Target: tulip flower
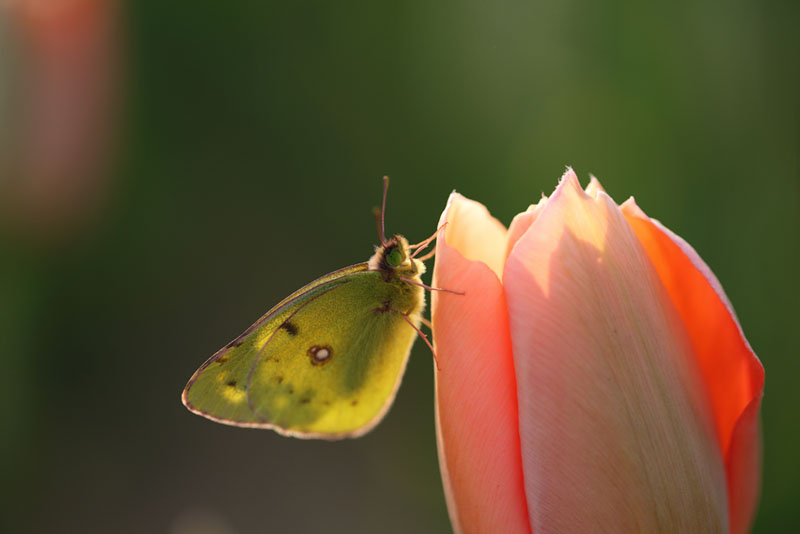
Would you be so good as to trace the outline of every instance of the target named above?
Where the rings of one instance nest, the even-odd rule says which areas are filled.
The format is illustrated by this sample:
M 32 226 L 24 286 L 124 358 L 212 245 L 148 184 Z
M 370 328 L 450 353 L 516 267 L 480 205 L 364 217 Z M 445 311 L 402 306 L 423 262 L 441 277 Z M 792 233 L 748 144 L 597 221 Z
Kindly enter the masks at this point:
M 553 193 L 514 218 L 508 230 L 480 204 L 453 192 L 440 219 L 446 226 L 437 244 L 433 286 L 465 291 L 465 296 L 436 292 L 432 298 L 433 335 L 440 369 L 436 373 L 436 418 L 441 470 L 451 521 L 456 532 L 747 532 L 758 501 L 760 474 L 759 408 L 763 390 L 764 370 L 744 336 L 729 301 L 711 270 L 687 243 L 639 209 L 632 198 L 618 206 L 594 178 L 584 192 L 570 168 Z

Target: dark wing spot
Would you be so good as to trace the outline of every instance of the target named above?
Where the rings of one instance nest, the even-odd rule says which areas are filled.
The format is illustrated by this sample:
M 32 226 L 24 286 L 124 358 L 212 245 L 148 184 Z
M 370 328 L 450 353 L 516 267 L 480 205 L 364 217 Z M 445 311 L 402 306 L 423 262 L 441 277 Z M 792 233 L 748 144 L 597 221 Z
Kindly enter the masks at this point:
M 238 338 L 226 344 L 226 348 L 234 348 L 240 346 L 243 342 L 244 338 Z
M 373 309 L 373 314 L 383 313 L 387 312 L 392 311 L 391 304 L 391 300 L 387 300 L 383 302 L 382 306 Z
M 281 324 L 280 328 L 284 329 L 290 336 L 296 336 L 298 332 L 298 328 L 296 324 L 292 323 L 287 320 L 283 323 Z
M 294 393 L 294 389 L 292 385 L 288 386 L 288 394 L 292 394 Z
M 228 359 L 228 358 L 224 356 L 220 356 L 215 362 L 215 363 L 220 364 L 224 363 L 229 360 Z
M 279 384 L 283 382 L 284 379 L 283 376 L 276 376 L 275 379 Z
M 330 401 L 327 400 L 323 401 L 323 403 L 325 406 L 330 406 Z
M 308 404 L 310 402 L 310 398 L 304 398 L 299 401 L 302 404 Z
M 236 387 L 237 383 L 237 381 L 232 379 L 227 382 L 226 385 L 230 387 Z
M 355 399 L 351 401 L 351 406 L 355 406 L 357 405 L 359 401 L 356 399 Z

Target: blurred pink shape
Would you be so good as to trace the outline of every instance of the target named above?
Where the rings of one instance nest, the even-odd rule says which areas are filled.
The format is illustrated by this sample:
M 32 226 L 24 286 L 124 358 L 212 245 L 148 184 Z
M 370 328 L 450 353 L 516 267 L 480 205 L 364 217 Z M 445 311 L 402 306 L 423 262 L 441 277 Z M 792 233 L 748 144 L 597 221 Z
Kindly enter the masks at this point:
M 4 178 L 0 183 L 3 218 L 10 224 L 20 225 L 23 233 L 68 233 L 94 213 L 106 192 L 116 85 L 116 3 L 100 0 L 20 0 L 4 3 L 0 9 L 7 11 L 12 48 L 16 53 L 10 67 L 12 76 L 10 125 L 5 125 L 5 146 L 0 146 L 0 164 Z

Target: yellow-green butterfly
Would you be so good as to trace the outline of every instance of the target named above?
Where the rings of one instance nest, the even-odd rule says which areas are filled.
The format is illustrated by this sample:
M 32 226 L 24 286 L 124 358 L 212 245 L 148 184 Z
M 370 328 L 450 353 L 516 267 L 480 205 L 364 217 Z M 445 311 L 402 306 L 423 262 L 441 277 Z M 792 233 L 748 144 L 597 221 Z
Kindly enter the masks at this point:
M 291 294 L 203 364 L 192 376 L 182 394 L 182 402 L 192 412 L 221 423 L 245 427 L 270 428 L 284 435 L 305 438 L 336 439 L 361 436 L 373 428 L 384 416 L 392 403 L 404 372 L 411 347 L 418 333 L 427 341 L 419 329 L 425 304 L 424 289 L 433 289 L 420 282 L 425 269 L 423 261 L 431 255 L 415 258 L 416 254 L 429 245 L 437 234 L 416 245 L 410 245 L 404 237 L 396 235 L 387 240 L 384 233 L 384 217 L 388 179 L 384 177 L 383 202 L 379 220 L 380 244 L 368 262 L 340 269 L 320 278 Z

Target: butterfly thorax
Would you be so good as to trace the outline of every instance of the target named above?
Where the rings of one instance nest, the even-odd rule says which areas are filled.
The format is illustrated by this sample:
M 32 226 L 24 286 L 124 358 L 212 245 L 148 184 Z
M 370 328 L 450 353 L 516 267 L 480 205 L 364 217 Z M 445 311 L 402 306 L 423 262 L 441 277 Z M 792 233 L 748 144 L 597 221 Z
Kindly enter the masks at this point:
M 376 248 L 376 252 L 370 259 L 368 263 L 368 270 L 380 273 L 383 281 L 386 285 L 382 298 L 381 305 L 376 309 L 383 311 L 399 312 L 410 317 L 415 324 L 419 324 L 419 315 L 425 307 L 424 292 L 421 285 L 421 276 L 425 271 L 425 266 L 421 261 L 411 257 L 408 241 L 402 236 L 396 235 Z

